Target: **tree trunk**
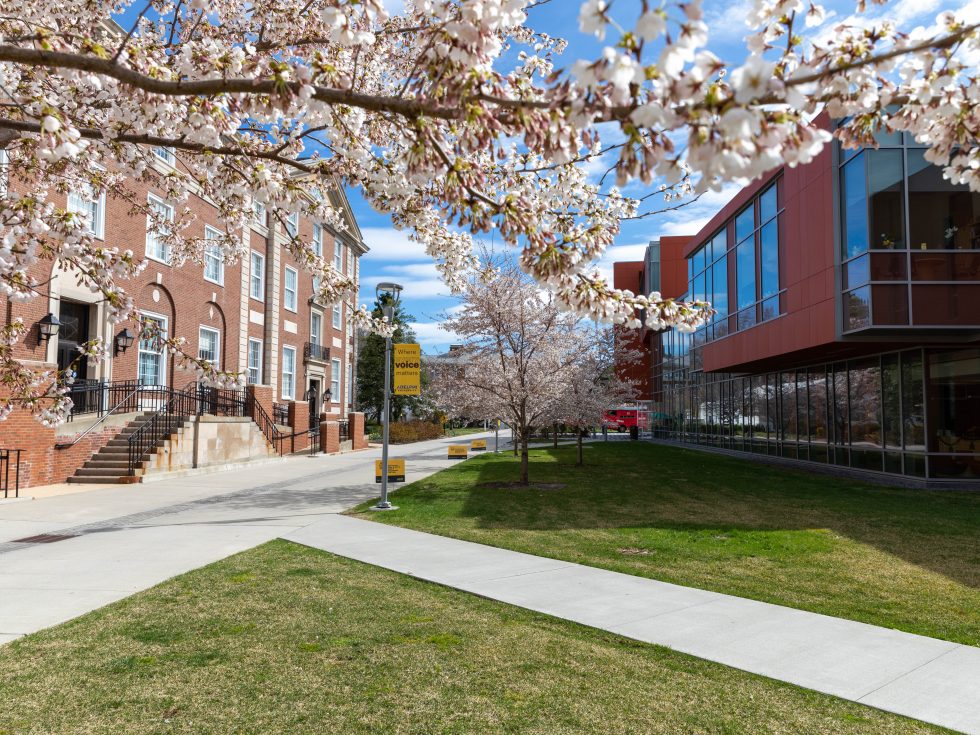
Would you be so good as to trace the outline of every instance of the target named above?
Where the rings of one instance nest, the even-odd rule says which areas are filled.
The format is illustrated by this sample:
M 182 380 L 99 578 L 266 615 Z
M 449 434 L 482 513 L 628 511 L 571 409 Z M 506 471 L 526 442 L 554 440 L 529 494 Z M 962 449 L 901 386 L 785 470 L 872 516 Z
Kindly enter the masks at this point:
M 521 458 L 520 481 L 520 485 L 529 485 L 529 465 L 528 442 L 528 433 L 525 429 L 521 436 Z
M 583 466 L 584 462 L 583 451 L 583 445 L 582 436 L 583 432 L 580 428 L 577 432 L 577 441 L 578 457 L 577 466 Z
M 554 438 L 553 445 L 556 450 L 558 447 L 558 425 L 556 422 L 553 427 L 554 429 Z

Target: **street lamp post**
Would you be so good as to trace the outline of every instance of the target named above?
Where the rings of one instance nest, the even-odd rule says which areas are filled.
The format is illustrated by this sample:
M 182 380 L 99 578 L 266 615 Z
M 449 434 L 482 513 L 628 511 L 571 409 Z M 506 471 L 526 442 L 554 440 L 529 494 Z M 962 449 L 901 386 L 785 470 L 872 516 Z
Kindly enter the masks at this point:
M 371 509 L 380 511 L 397 509 L 388 501 L 388 464 L 391 380 L 392 342 L 391 336 L 387 336 L 385 340 L 383 420 L 383 441 L 381 467 L 381 497 L 378 503 Z M 402 286 L 396 283 L 385 282 L 377 284 L 376 295 L 384 316 L 390 325 L 393 324 L 395 311 L 400 299 Z

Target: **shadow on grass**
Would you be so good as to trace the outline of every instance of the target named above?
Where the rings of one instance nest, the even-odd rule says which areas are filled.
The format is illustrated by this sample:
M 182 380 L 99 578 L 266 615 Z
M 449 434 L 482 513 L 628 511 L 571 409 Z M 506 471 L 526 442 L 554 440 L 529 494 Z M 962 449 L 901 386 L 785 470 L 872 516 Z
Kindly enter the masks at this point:
M 512 455 L 486 455 L 399 491 L 399 500 L 410 522 L 413 513 L 430 518 L 441 515 L 472 519 L 477 528 L 507 531 L 569 531 L 599 529 L 634 531 L 653 529 L 685 534 L 683 543 L 696 545 L 702 540 L 726 542 L 710 552 L 720 557 L 744 555 L 779 558 L 829 550 L 834 533 L 872 547 L 976 589 L 980 589 L 980 493 L 910 490 L 767 466 L 735 458 L 658 445 L 612 442 L 595 444 L 585 452 L 585 467 L 576 467 L 574 446 L 532 451 L 531 483 L 564 483 L 560 491 L 531 488 L 496 488 L 488 485 L 516 480 L 517 462 Z M 831 533 L 813 533 L 822 528 Z

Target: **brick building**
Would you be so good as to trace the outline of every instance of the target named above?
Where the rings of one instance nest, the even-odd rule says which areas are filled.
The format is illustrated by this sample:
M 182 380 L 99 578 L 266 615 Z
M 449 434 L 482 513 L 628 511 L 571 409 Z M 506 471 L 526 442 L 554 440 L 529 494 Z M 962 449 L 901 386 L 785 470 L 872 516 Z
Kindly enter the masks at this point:
M 730 452 L 748 452 L 781 462 L 832 465 L 836 472 L 900 476 L 907 485 L 980 485 L 980 195 L 944 180 L 939 169 L 925 161 L 922 147 L 902 134 L 880 135 L 878 148 L 849 151 L 830 145 L 811 165 L 778 169 L 745 187 L 697 233 L 688 238 L 655 240 L 643 262 L 616 264 L 615 286 L 663 292 L 664 296 L 708 300 L 719 311 L 711 323 L 692 334 L 642 331 L 632 337 L 646 349 L 650 361 L 642 377 L 655 437 Z
M 165 247 L 156 239 L 145 218 L 131 213 L 127 202 L 72 191 L 67 197 L 51 193 L 55 205 L 90 213 L 94 234 L 107 245 L 146 256 L 147 268 L 126 286 L 143 318 L 155 321 L 163 332 L 186 338 L 188 350 L 226 370 L 247 373 L 248 384 L 270 387 L 261 391 L 280 419 L 288 414 L 291 401 L 307 405 L 312 390 L 319 412 L 341 420 L 352 410 L 356 339 L 349 316 L 355 305 L 349 302 L 331 309 L 313 300 L 313 277 L 303 270 L 284 246 L 287 236 L 259 203 L 247 235 L 248 254 L 240 263 L 224 263 L 219 255 L 207 254 L 204 263 L 173 264 Z M 119 337 L 125 328 L 137 335 L 140 326 L 132 323 L 110 324 L 101 296 L 80 285 L 72 273 L 44 261 L 47 272 L 32 273 L 42 284 L 46 295 L 24 302 L 10 302 L 0 297 L 0 324 L 21 317 L 30 329 L 25 339 L 16 346 L 15 356 L 31 367 L 64 368 L 77 356 L 76 345 L 99 335 L 114 347 L 115 357 L 96 366 L 78 365 L 73 398 L 76 403 L 74 420 L 54 433 L 20 410 L 0 425 L 0 448 L 30 449 L 22 467 L 22 487 L 65 480 L 118 430 L 109 422 L 63 452 L 50 448 L 85 424 L 82 418 L 98 404 L 102 414 L 111 386 L 133 383 L 183 390 L 196 379 L 152 340 L 139 340 L 123 351 Z M 331 204 L 345 214 L 346 229 L 341 231 L 297 217 L 288 224 L 345 273 L 358 280 L 360 256 L 368 250 L 340 185 L 328 193 Z M 205 237 L 218 226 L 214 206 L 193 193 L 183 205 L 192 209 L 197 218 L 187 236 Z M 133 180 L 130 191 L 162 212 L 172 214 L 174 205 L 144 183 Z M 49 312 L 61 321 L 57 334 L 45 342 L 37 325 Z M 154 165 L 162 175 L 178 165 L 171 151 L 157 150 Z M 16 190 L 16 176 L 6 183 Z M 305 425 L 308 419 L 304 416 L 295 423 Z

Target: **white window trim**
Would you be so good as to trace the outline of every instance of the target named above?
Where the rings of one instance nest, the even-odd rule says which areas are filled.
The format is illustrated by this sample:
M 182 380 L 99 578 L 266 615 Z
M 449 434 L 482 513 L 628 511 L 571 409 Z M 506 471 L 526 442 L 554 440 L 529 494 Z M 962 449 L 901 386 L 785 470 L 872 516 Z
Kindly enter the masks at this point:
M 259 363 L 256 370 L 257 378 L 252 384 L 262 384 L 263 374 L 263 357 L 264 345 L 263 340 L 257 338 L 249 337 L 247 341 L 246 360 L 246 381 L 250 375 L 251 367 L 249 363 L 252 354 L 251 347 L 253 343 L 259 345 Z
M 250 298 L 261 302 L 265 302 L 265 256 L 257 251 L 251 250 L 249 262 L 249 294 Z M 256 256 L 261 260 L 261 272 L 259 275 L 260 295 L 256 296 L 252 290 L 252 280 L 255 275 L 253 271 L 254 262 L 253 257 Z
M 334 264 L 335 269 L 340 273 L 344 273 L 343 254 L 343 241 L 338 237 L 335 241 Z
M 338 330 L 342 330 L 342 304 L 335 304 L 332 309 L 332 328 Z
M 264 203 L 256 200 L 253 200 L 252 204 L 253 218 L 256 223 L 262 226 L 267 226 L 267 219 L 266 215 L 267 211 Z
M 69 210 L 76 213 L 76 210 L 70 208 L 71 195 L 74 194 L 87 201 L 94 201 L 96 205 L 96 214 L 92 222 L 90 222 L 89 230 L 94 237 L 100 240 L 104 240 L 105 228 L 105 216 L 106 194 L 102 190 L 97 197 L 91 198 L 86 197 L 79 192 L 75 191 L 68 194 Z
M 318 256 L 322 257 L 323 247 L 323 229 L 322 225 L 318 223 L 313 223 L 313 242 L 314 250 Z
M 221 339 L 220 330 L 204 325 L 199 325 L 199 341 L 198 358 L 203 359 L 201 356 L 201 332 L 209 332 L 213 334 L 215 338 L 215 358 L 212 364 L 216 369 L 221 369 Z
M 204 256 L 205 261 L 204 274 L 204 280 L 223 287 L 224 283 L 224 262 L 222 253 L 220 247 L 216 246 L 218 250 L 217 258 L 218 266 L 218 277 L 216 280 L 208 277 L 207 272 L 207 262 L 209 256 L 207 250 L 210 246 L 206 244 Z M 222 233 L 217 229 L 210 226 L 205 226 L 205 239 L 211 239 L 209 236 L 212 232 L 216 238 L 220 238 Z
M 298 212 L 291 212 L 286 217 L 284 229 L 286 234 L 291 238 L 298 236 L 299 224 L 299 216 Z
M 331 362 L 330 387 L 331 391 L 330 404 L 340 404 L 341 400 L 340 394 L 341 382 L 341 359 L 332 357 Z M 336 390 L 334 390 L 334 384 L 336 384 Z M 336 371 L 333 369 L 336 365 Z
M 323 314 L 320 312 L 315 310 L 311 310 L 310 319 L 310 342 L 318 346 L 322 344 L 323 320 Z M 314 318 L 318 317 L 320 321 L 320 330 L 314 330 Z
M 283 279 L 283 304 L 285 309 L 295 313 L 298 309 L 298 300 L 299 274 L 297 270 L 289 266 L 285 266 L 285 271 Z M 288 281 L 287 274 L 293 273 L 293 279 L 294 287 L 291 289 L 288 288 Z M 287 295 L 291 290 L 293 295 L 292 299 L 293 303 L 291 307 Z
M 296 361 L 296 348 L 288 345 L 283 345 L 283 351 L 281 389 L 281 398 L 289 400 L 294 400 L 296 385 L 297 362 Z M 286 356 L 287 351 L 292 354 L 292 372 L 286 371 Z M 286 380 L 287 374 L 290 378 L 291 386 L 291 391 L 286 392 Z
M 164 347 L 157 353 L 152 354 L 160 354 L 160 382 L 154 385 L 167 386 L 167 351 Z M 164 335 L 169 334 L 169 319 L 165 315 L 147 311 L 139 311 L 140 317 L 148 317 L 161 322 L 163 326 L 162 330 Z M 137 381 L 139 381 L 139 355 L 147 351 L 142 348 L 142 339 L 137 339 Z M 140 324 L 140 329 L 142 332 L 142 324 Z
M 176 166 L 176 153 L 174 147 L 164 146 L 156 146 L 153 150 L 153 155 L 161 161 L 172 167 Z
M 147 221 L 146 244 L 144 249 L 147 258 L 154 261 L 170 266 L 170 254 L 168 247 L 165 252 L 166 259 L 162 259 L 155 255 L 151 255 L 149 249 L 150 239 L 153 233 L 152 225 L 148 217 Z M 175 214 L 175 208 L 164 199 L 154 194 L 148 193 L 148 203 L 151 207 L 156 203 L 168 209 L 170 214 L 170 221 L 173 221 Z

